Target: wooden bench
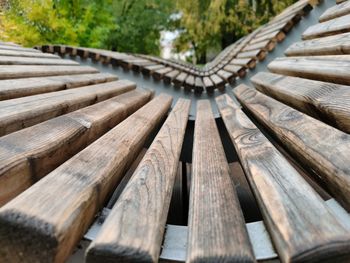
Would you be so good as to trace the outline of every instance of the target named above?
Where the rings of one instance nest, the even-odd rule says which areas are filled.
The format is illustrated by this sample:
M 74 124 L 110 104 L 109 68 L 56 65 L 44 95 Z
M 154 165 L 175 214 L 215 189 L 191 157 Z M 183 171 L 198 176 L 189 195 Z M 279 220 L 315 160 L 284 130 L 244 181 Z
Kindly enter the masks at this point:
M 268 228 L 274 241 L 282 262 L 306 262 L 330 259 L 335 260 L 350 256 L 349 252 L 350 242 L 349 230 L 336 218 L 316 192 L 302 177 L 243 112 L 226 94 L 217 98 L 218 105 L 227 129 L 240 159 L 248 180 L 256 197 Z M 261 104 L 266 107 L 266 112 L 270 111 L 268 118 L 276 119 L 274 109 L 266 105 L 249 99 L 258 92 L 240 85 L 236 93 L 237 97 L 244 105 L 250 109 L 256 105 L 257 109 Z M 285 110 L 282 114 L 288 114 Z
M 185 95 L 193 99 L 197 109 L 195 121 L 189 120 L 190 102 L 180 98 L 172 104 L 172 97 L 162 94 L 154 97 L 151 91 L 137 89 L 135 84 L 126 80 L 117 80 L 115 75 L 99 73 L 96 69 L 77 65 L 59 66 L 7 65 L 11 69 L 18 66 L 17 74 L 2 75 L 4 79 L 0 80 L 0 162 L 0 262 L 73 262 L 80 253 L 86 253 L 85 262 L 221 262 L 332 262 L 348 262 L 350 258 L 350 174 L 350 129 L 348 33 L 341 33 L 297 42 L 286 51 L 286 57 L 274 59 L 268 66 L 269 72 L 261 72 L 232 90 L 226 84 L 243 75 L 246 69 L 255 67 L 258 58 L 237 58 L 248 50 L 269 52 L 261 43 L 273 36 L 275 44 L 287 34 L 289 26 L 298 22 L 311 8 L 310 2 L 302 0 L 297 3 L 267 24 L 227 48 L 201 70 L 187 63 L 147 56 L 57 45 L 43 47 L 46 51 L 91 59 L 138 72 L 144 71 L 151 77 L 185 90 Z M 18 57 L 29 59 L 62 60 L 56 56 L 40 57 L 40 51 L 29 51 L 18 46 L 0 42 L 0 56 L 16 57 L 14 52 L 32 55 Z M 215 101 L 197 100 L 200 94 L 193 96 L 189 92 L 207 92 L 217 96 L 215 89 L 228 93 L 217 97 Z M 325 23 L 348 15 L 346 10 L 324 19 Z M 214 117 L 212 106 L 218 108 L 220 116 Z M 1 55 L 1 50 L 11 51 L 10 55 Z M 338 7 L 324 14 L 335 14 Z M 1 49 L 3 45 L 17 50 Z
M 151 92 L 147 91 L 135 90 L 123 94 L 104 101 L 47 121 L 17 132 L 12 133 L 6 136 L 0 137 L 0 206 L 1 206 L 16 196 L 58 166 L 119 123 L 135 111 L 150 99 Z
M 133 54 L 127 54 L 89 48 L 74 47 L 58 45 L 45 45 L 39 48 L 45 52 L 54 53 L 56 52 L 62 55 L 68 54 L 74 56 L 79 56 L 85 59 L 90 58 L 93 60 L 111 64 L 114 66 L 120 66 L 126 70 L 132 70 L 138 73 L 141 72 L 147 76 L 151 76 L 157 81 L 163 80 L 165 84 L 173 83 L 176 88 L 183 87 L 186 92 L 190 92 L 201 93 L 205 91 L 212 94 L 215 88 L 222 90 L 226 83 L 233 85 L 234 81 L 236 77 L 244 78 L 246 75 L 246 69 L 253 69 L 258 61 L 263 61 L 270 52 L 281 42 L 286 38 L 286 35 L 303 16 L 306 16 L 319 1 L 301 0 L 293 5 L 270 21 L 267 25 L 262 26 L 245 37 L 240 39 L 233 44 L 224 49 L 214 60 L 208 63 L 202 68 L 197 67 L 191 64 L 173 60 L 168 60 L 147 55 Z
M 88 249 L 87 254 L 87 262 L 108 262 L 113 261 L 120 262 L 127 261 L 131 262 L 140 261 L 158 262 L 166 221 L 176 174 L 178 170 L 179 159 L 185 132 L 189 112 L 190 102 L 182 99 L 180 99 L 175 106 L 137 168 L 121 195 L 118 199 L 97 237 L 92 243 Z M 125 225 L 125 227 L 120 228 L 120 225 Z
M 61 262 L 66 260 L 93 220 L 95 214 L 101 207 L 122 177 L 123 173 L 131 163 L 141 149 L 146 138 L 165 115 L 171 104 L 171 97 L 162 95 L 155 98 L 113 129 L 38 182 L 26 191 L 0 209 L 0 227 L 1 261 L 50 261 Z

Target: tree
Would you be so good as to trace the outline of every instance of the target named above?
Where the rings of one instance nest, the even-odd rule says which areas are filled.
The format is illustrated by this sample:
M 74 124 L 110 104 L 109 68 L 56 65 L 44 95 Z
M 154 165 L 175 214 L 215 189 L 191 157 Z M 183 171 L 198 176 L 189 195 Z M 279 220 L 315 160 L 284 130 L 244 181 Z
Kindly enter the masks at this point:
M 17 0 L 10 0 L 7 8 L 4 12 L 2 20 L 3 28 L 8 36 L 8 40 L 16 42 L 26 46 L 30 46 L 51 43 L 57 43 L 71 45 L 93 47 L 103 47 L 108 37 L 110 32 L 116 28 L 114 17 L 110 9 L 111 0 L 29 0 L 25 1 Z
M 107 42 L 107 49 L 116 50 L 122 52 L 127 52 L 147 54 L 159 55 L 160 51 L 160 32 L 166 28 L 168 23 L 169 17 L 173 11 L 174 5 L 172 0 L 114 0 L 112 9 L 116 19 L 116 24 L 118 25 L 111 33 Z
M 297 0 L 211 0 L 194 0 L 190 1 L 186 0 L 177 0 L 177 7 L 181 14 L 180 25 L 181 33 L 175 44 L 177 51 L 183 51 L 188 49 L 189 44 L 193 49 L 197 62 L 202 64 L 206 62 L 206 53 L 209 48 L 213 48 L 222 49 L 249 33 L 258 27 L 266 23 L 270 19 Z

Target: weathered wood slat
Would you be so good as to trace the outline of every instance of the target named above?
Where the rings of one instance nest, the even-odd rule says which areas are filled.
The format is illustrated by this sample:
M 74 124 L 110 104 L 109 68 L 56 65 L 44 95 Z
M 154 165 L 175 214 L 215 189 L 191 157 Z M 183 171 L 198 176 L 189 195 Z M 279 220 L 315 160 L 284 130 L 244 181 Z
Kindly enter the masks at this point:
M 28 127 L 57 116 L 64 114 L 107 99 L 125 92 L 135 89 L 135 83 L 125 80 L 120 80 L 118 81 L 110 82 L 88 86 L 77 89 L 72 89 L 53 92 L 43 94 L 20 98 L 4 101 L 0 101 L 0 136 Z
M 42 58 L 46 58 L 59 59 L 59 56 L 51 54 L 46 53 L 32 52 L 24 51 L 20 51 L 8 50 L 0 49 L 0 56 L 10 56 L 23 57 Z
M 63 66 L 59 65 L 55 66 L 45 66 L 41 65 L 37 66 L 27 65 L 0 65 L 0 79 L 13 79 L 18 78 L 41 77 L 46 76 L 69 75 L 79 74 L 94 73 L 98 73 L 98 70 L 92 67 L 86 66 Z
M 247 68 L 252 69 L 256 67 L 256 60 L 251 58 L 241 59 L 237 59 L 239 58 L 235 59 L 234 59 L 230 61 L 230 64 L 236 65 L 243 66 Z
M 240 52 L 237 56 L 237 58 L 253 58 L 260 61 L 264 60 L 266 56 L 266 52 L 263 50 L 258 49 L 260 50 L 248 51 L 244 52 Z
M 298 42 L 291 45 L 284 53 L 288 56 L 295 56 L 330 55 L 335 55 L 350 54 L 350 32 L 342 34 L 315 39 Z
M 282 155 L 233 101 L 226 94 L 217 98 L 217 103 L 225 124 L 248 179 L 257 199 L 266 224 L 273 239 L 282 262 L 323 262 L 327 259 L 336 261 L 338 257 L 350 259 L 350 231 L 340 223 L 323 200 Z
M 330 82 L 341 84 L 350 85 L 350 73 L 349 69 L 350 65 L 350 55 L 339 55 L 337 56 L 323 56 L 301 57 L 284 57 L 278 58 L 271 62 L 268 66 L 269 70 L 275 73 L 283 74 L 293 76 L 306 78 Z
M 230 177 L 230 171 L 214 118 L 213 117 L 209 101 L 197 101 L 197 115 L 195 126 L 190 198 L 189 219 L 188 223 L 189 229 L 187 257 L 186 262 L 255 262 L 255 260 L 245 226 L 243 217 L 233 183 Z
M 243 51 L 253 51 L 259 49 L 261 49 L 265 51 L 271 51 L 275 48 L 276 44 L 276 42 L 272 40 L 268 39 L 269 40 L 264 40 L 264 41 L 252 44 L 249 44 L 249 45 L 245 47 Z
M 221 69 L 222 70 L 217 71 L 217 75 L 219 76 L 228 83 L 233 84 L 235 82 L 237 74 L 232 72 L 229 72 L 225 70 Z
M 208 93 L 213 93 L 215 88 L 215 86 L 213 82 L 210 78 L 211 77 L 203 77 L 202 82 L 203 80 L 203 87 L 207 92 Z
M 5 45 L 1 45 L 0 48 L 0 50 L 10 50 L 22 52 L 21 51 L 36 53 L 41 53 L 41 51 L 35 49 L 20 47 L 22 46 L 13 46 Z
M 147 66 L 156 65 L 156 63 L 151 61 L 147 61 L 143 62 L 133 63 L 131 66 L 132 70 L 136 72 L 141 72 L 143 68 Z
M 158 262 L 162 241 L 176 174 L 178 170 L 179 159 L 187 123 L 190 106 L 190 100 L 179 99 L 174 108 L 160 130 L 149 149 L 134 173 L 109 215 L 97 237 L 88 248 L 87 257 L 87 262 L 138 262 L 143 261 L 154 262 Z
M 143 68 L 142 69 L 142 74 L 146 75 L 147 76 L 151 76 L 149 75 L 153 74 L 154 71 L 157 70 L 165 68 L 163 65 L 150 65 L 152 66 L 147 66 Z
M 20 79 L 0 80 L 0 100 L 4 100 L 11 99 L 33 95 L 61 90 L 66 89 L 73 88 L 106 82 L 117 80 L 118 78 L 114 75 L 107 73 L 98 73 L 94 74 L 68 75 L 47 77 L 31 78 Z
M 350 32 L 350 14 L 340 17 L 336 18 L 332 20 L 317 24 L 310 27 L 303 33 L 302 37 L 305 41 L 305 39 L 310 39 L 332 35 L 337 35 L 335 34 Z
M 328 9 L 320 16 L 319 20 L 320 22 L 324 22 L 332 19 L 346 15 L 350 13 L 350 2 L 348 1 L 346 1 L 338 5 L 336 5 Z
M 165 116 L 171 104 L 171 97 L 164 95 L 160 95 L 147 104 L 106 134 L 60 166 L 48 175 L 4 206 L 0 210 L 0 261 L 5 262 L 63 262 L 67 259 L 94 219 L 95 214 L 101 209 L 108 196 L 111 194 L 125 172 L 138 155 L 151 131 L 156 127 Z
M 172 80 L 176 78 L 176 76 L 180 74 L 180 71 L 176 70 L 173 70 L 169 72 L 164 75 L 164 81 L 166 84 L 170 84 Z
M 280 140 L 283 145 L 288 148 L 295 158 L 304 163 L 306 167 L 313 169 L 327 185 L 327 186 L 336 199 L 349 209 L 350 207 L 350 170 L 348 165 L 350 156 L 350 135 L 349 135 L 323 123 L 269 97 L 255 90 L 242 85 L 234 89 L 234 93 L 244 106 Z
M 190 90 L 194 89 L 195 81 L 195 77 L 192 75 L 188 75 L 188 76 L 185 81 L 184 83 L 184 87 L 186 91 L 192 91 Z
M 147 91 L 135 90 L 79 110 L 44 122 L 0 138 L 0 206 L 5 204 L 75 154 L 109 130 L 146 103 L 151 98 L 151 92 Z
M 271 73 L 267 73 L 261 72 L 250 79 L 258 90 L 268 95 L 305 113 L 321 120 L 345 132 L 350 133 L 350 91 L 349 86 L 340 85 L 336 84 L 310 80 L 300 78 L 283 76 Z
M 44 58 L 25 57 L 5 56 L 1 56 L 0 54 L 0 65 L 79 65 L 79 63 L 71 60 L 60 59 Z
M 270 33 L 267 33 L 263 34 L 259 37 L 254 38 L 250 43 L 251 44 L 256 44 L 260 42 L 266 41 L 268 40 L 276 42 L 281 42 L 285 39 L 286 35 L 282 30 L 283 29 L 279 29 Z
M 218 90 L 223 91 L 225 90 L 225 82 L 221 77 L 216 74 L 212 74 L 210 75 L 210 79 L 214 84 L 215 86 Z
M 194 91 L 197 93 L 202 93 L 204 90 L 204 86 L 203 79 L 201 77 L 197 77 L 195 78 Z
M 173 80 L 174 85 L 176 88 L 180 88 L 182 86 L 188 75 L 187 73 L 183 72 L 180 73 L 180 74 L 176 76 Z
M 240 66 L 232 65 L 233 64 L 230 64 L 226 65 L 223 69 L 226 71 L 234 73 L 236 75 L 237 75 L 242 78 L 246 75 L 246 71 L 244 67 Z
M 159 69 L 154 71 L 152 75 L 155 80 L 159 81 L 163 78 L 165 74 L 172 71 L 174 69 L 170 67 L 164 67 L 166 68 Z

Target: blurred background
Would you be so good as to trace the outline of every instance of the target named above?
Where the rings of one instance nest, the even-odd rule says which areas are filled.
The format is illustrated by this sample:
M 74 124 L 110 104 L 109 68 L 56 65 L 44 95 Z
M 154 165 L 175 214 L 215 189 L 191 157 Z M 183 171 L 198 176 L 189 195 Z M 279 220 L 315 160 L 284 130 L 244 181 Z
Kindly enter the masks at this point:
M 164 58 L 182 60 L 199 65 L 204 64 L 212 59 L 224 48 L 263 24 L 297 0 L 0 0 L 0 40 L 5 41 L 10 41 L 30 47 L 45 44 L 63 44 L 75 46 L 98 48 L 122 52 L 158 55 Z

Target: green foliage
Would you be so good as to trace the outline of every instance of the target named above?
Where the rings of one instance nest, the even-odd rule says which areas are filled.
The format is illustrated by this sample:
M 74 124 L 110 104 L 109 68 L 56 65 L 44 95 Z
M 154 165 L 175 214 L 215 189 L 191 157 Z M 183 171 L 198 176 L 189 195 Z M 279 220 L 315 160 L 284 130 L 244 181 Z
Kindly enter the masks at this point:
M 95 47 L 102 47 L 110 32 L 116 28 L 113 15 L 109 8 L 112 0 L 9 0 L 9 7 L 4 13 L 2 23 L 10 40 L 21 44 L 25 46 L 30 46 L 48 43 L 58 43 L 71 45 Z
M 166 28 L 168 23 L 169 17 L 173 11 L 174 7 L 172 0 L 114 0 L 112 9 L 116 18 L 116 22 L 118 26 L 111 34 L 107 43 L 108 49 L 117 50 L 123 52 L 129 52 L 138 53 L 159 55 L 160 51 L 160 32 Z
M 182 33 L 176 41 L 176 47 L 178 51 L 184 51 L 188 49 L 190 44 L 194 50 L 197 61 L 201 63 L 205 62 L 206 53 L 209 48 L 216 47 L 224 48 L 229 44 L 234 42 L 245 35 L 253 31 L 253 30 L 269 21 L 269 19 L 282 11 L 288 6 L 297 1 L 295 0 L 201 0 L 177 0 L 177 7 L 180 11 L 182 15 L 180 22 L 182 29 Z

